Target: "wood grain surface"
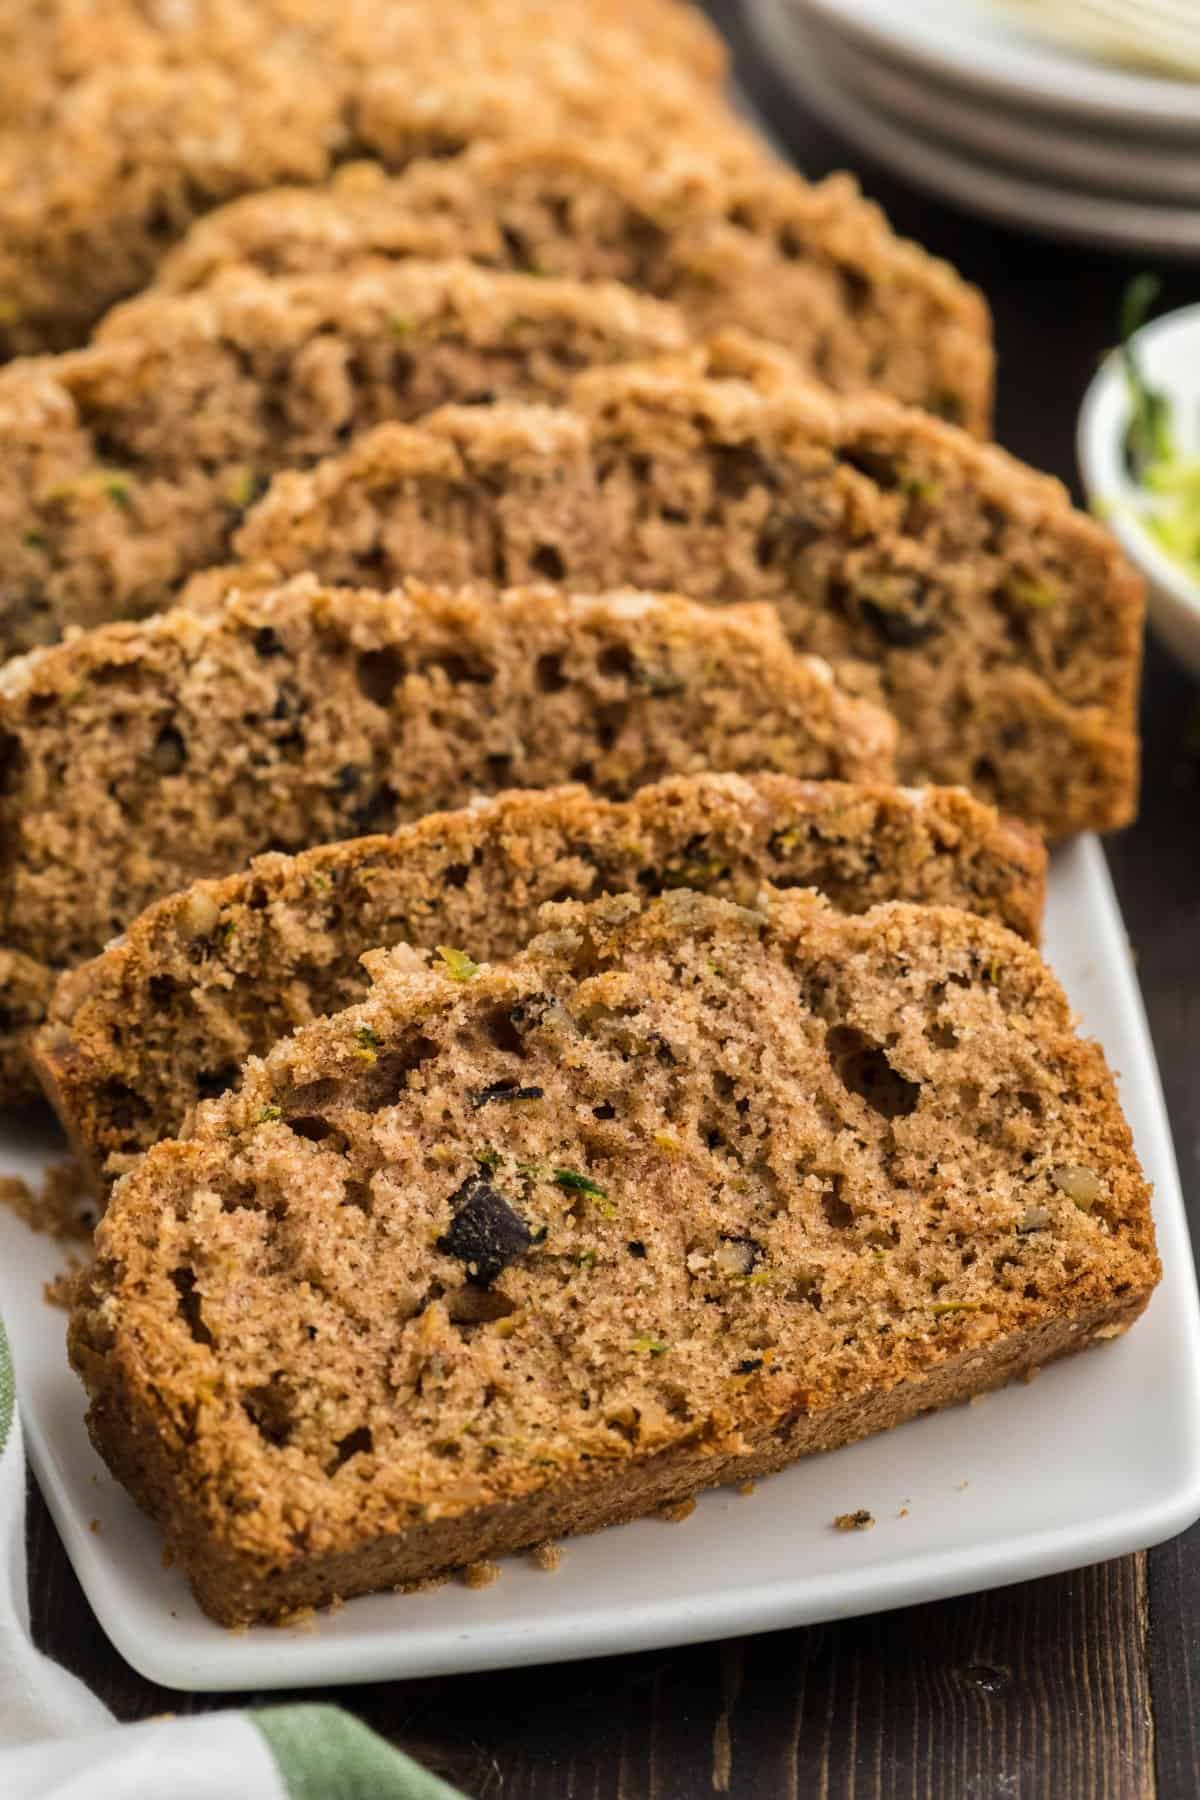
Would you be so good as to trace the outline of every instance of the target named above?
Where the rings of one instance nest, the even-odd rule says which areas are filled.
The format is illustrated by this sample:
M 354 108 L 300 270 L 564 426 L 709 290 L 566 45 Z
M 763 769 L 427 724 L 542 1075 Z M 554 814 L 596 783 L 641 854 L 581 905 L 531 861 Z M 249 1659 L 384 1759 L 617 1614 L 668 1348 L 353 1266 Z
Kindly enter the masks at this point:
M 690 1800 L 713 1792 L 753 1800 L 1189 1800 L 1200 1793 L 1200 1529 L 1146 1555 L 995 1592 L 859 1620 L 738 1641 L 559 1667 L 359 1688 L 328 1695 L 483 1800 Z M 711 6 L 738 49 L 741 81 L 809 174 L 851 163 L 900 229 L 947 256 L 985 289 L 995 310 L 1000 357 L 998 436 L 1017 453 L 1074 483 L 1073 434 L 1076 407 L 1097 357 L 1111 341 L 1120 291 L 1141 264 L 1030 239 L 967 219 L 901 187 L 803 119 L 744 40 L 733 5 Z M 1200 1197 L 1200 710 L 1192 683 L 1151 644 L 1144 688 L 1145 773 L 1141 819 L 1107 846 L 1149 1013 L 1192 1216 Z M 110 1649 L 90 1613 L 36 1490 L 30 1508 L 31 1591 L 38 1639 L 127 1719 L 241 1702 L 246 1695 L 183 1697 L 142 1681 Z M 1200 299 L 1200 266 L 1171 272 L 1163 304 Z

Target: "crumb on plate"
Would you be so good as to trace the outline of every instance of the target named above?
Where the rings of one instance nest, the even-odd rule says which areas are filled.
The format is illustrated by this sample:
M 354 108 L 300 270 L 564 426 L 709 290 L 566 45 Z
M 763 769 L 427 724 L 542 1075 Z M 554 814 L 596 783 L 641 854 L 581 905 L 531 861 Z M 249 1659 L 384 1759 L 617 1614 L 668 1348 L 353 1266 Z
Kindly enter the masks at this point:
M 837 1515 L 833 1521 L 834 1528 L 840 1531 L 864 1531 L 873 1528 L 876 1522 L 874 1515 L 867 1509 L 862 1508 Z

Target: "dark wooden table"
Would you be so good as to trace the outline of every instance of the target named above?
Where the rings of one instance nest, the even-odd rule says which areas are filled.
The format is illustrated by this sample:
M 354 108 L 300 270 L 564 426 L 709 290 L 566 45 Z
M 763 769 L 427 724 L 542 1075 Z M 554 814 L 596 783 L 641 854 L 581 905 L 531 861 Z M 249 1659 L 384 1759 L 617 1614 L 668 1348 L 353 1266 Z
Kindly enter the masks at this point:
M 900 1800 L 1189 1800 L 1200 1793 L 1200 1527 L 1160 1549 L 1064 1576 L 901 1612 L 755 1638 L 559 1667 L 357 1688 L 330 1695 L 477 1796 L 498 1800 L 689 1800 L 716 1791 L 749 1800 Z M 1107 845 L 1150 1016 L 1189 1207 L 1200 1208 L 1200 712 L 1192 683 L 1150 643 L 1144 685 L 1145 776 L 1140 821 Z M 1111 342 L 1119 293 L 1139 264 L 1024 237 L 961 217 L 865 165 L 861 177 L 900 229 L 951 259 L 986 291 L 995 310 L 1000 360 L 998 435 L 1014 451 L 1074 484 L 1074 413 L 1098 354 Z M 31 1593 L 39 1643 L 89 1682 L 123 1719 L 245 1701 L 245 1695 L 183 1697 L 142 1680 L 113 1652 L 90 1613 L 36 1490 L 31 1495 Z M 713 2 L 738 51 L 742 82 L 809 174 L 862 161 L 800 116 L 739 29 L 734 5 Z M 1200 299 L 1200 266 L 1170 273 L 1163 304 Z

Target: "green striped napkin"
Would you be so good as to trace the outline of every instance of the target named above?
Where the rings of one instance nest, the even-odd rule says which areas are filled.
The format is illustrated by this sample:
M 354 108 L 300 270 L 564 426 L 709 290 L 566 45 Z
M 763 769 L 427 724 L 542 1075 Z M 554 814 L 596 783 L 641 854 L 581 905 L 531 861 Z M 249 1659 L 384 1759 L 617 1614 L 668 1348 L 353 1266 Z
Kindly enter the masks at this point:
M 335 1706 L 312 1704 L 154 1720 L 122 1727 L 79 1680 L 41 1654 L 31 1642 L 25 1554 L 25 1464 L 9 1347 L 0 1321 L 0 1795 L 29 1800 L 140 1800 L 151 1793 L 177 1800 L 343 1800 L 464 1800 L 461 1795 Z

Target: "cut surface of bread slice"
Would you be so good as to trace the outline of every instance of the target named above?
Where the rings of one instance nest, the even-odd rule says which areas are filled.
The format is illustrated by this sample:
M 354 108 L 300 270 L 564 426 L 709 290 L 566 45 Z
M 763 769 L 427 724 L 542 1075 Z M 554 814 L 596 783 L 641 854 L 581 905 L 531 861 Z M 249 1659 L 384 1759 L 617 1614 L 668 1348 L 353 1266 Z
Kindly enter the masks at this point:
M 270 274 L 338 269 L 351 257 L 463 256 L 487 264 L 585 280 L 616 279 L 676 304 L 699 335 L 733 325 L 785 346 L 805 372 L 837 389 L 877 388 L 986 434 L 990 424 L 992 357 L 989 319 L 983 299 L 946 265 L 897 236 L 848 175 L 836 175 L 814 186 L 790 171 L 751 166 L 730 171 L 715 164 L 704 145 L 675 144 L 651 161 L 632 148 L 563 137 L 478 144 L 455 158 L 419 161 L 393 176 L 374 164 L 345 166 L 329 184 L 271 190 L 236 201 L 201 220 L 161 266 L 157 284 L 176 291 L 203 285 L 226 266 L 250 264 Z M 119 312 L 136 319 L 143 301 Z
M 329 580 L 387 582 L 401 569 L 436 580 L 524 580 L 532 570 L 589 590 L 623 581 L 681 589 L 704 602 L 770 600 L 795 643 L 831 659 L 847 683 L 885 703 L 899 720 L 901 778 L 967 786 L 1053 836 L 1126 824 L 1134 812 L 1137 770 L 1136 704 L 1144 589 L 1107 531 L 1071 506 L 1062 486 L 946 424 L 877 396 L 838 398 L 787 379 L 733 335 L 694 355 L 579 377 L 564 408 L 445 409 L 413 428 L 383 427 L 308 473 L 280 476 L 235 537 L 237 553 L 279 572 L 311 567 Z M 222 588 L 219 574 L 196 586 Z
M 690 56 L 676 56 L 662 11 L 528 0 L 453 0 L 441 7 L 384 0 L 212 0 L 154 16 L 141 4 L 87 8 L 15 0 L 16 33 L 0 20 L 0 169 L 0 355 L 62 349 L 80 342 L 107 306 L 144 286 L 164 253 L 199 215 L 235 196 L 282 183 L 321 181 L 347 157 L 377 156 L 396 168 L 421 155 L 453 155 L 470 143 L 527 135 L 533 119 L 546 133 L 614 138 L 656 154 L 663 143 L 702 137 L 713 161 L 762 163 L 770 153 Z
M 717 612 L 676 598 L 626 593 L 586 600 L 546 588 L 495 594 L 441 592 L 415 584 L 394 593 L 333 591 L 302 577 L 279 590 L 231 597 L 222 610 L 204 616 L 177 609 L 142 622 L 108 626 L 10 663 L 0 675 L 0 936 L 8 949 L 57 969 L 92 955 L 151 902 L 199 877 L 227 873 L 266 849 L 290 850 L 383 830 L 483 792 L 584 780 L 602 796 L 624 797 L 651 780 L 708 768 L 887 781 L 893 777 L 894 724 L 879 708 L 840 693 L 825 663 L 794 655 L 769 607 Z
M 0 657 L 56 639 L 71 625 L 89 626 L 160 610 L 188 574 L 224 558 L 245 510 L 280 469 L 308 466 L 383 420 L 412 419 L 448 401 L 556 399 L 582 367 L 681 349 L 689 342 L 688 327 L 676 310 L 613 284 L 549 280 L 482 269 L 464 262 L 414 262 L 280 280 L 232 270 L 202 294 L 150 297 L 102 343 L 58 358 L 19 362 L 0 372 L 0 431 L 7 450 L 0 476 Z
M 683 886 L 751 903 L 764 883 L 818 889 L 843 911 L 858 912 L 891 899 L 956 905 L 998 920 L 1036 942 L 1043 900 L 1045 853 L 1032 835 L 961 791 L 798 781 L 788 776 L 712 774 L 671 778 L 620 802 L 597 799 L 582 789 L 512 793 L 418 821 L 388 837 L 362 838 L 301 853 L 258 858 L 243 873 L 195 885 L 149 908 L 112 948 L 64 977 L 33 1051 L 44 1084 L 98 1192 L 152 1143 L 176 1133 L 193 1105 L 231 1085 L 241 1064 L 308 1020 L 343 1008 L 364 996 L 368 980 L 360 957 L 378 946 L 470 943 L 475 957 L 506 957 L 529 941 L 543 902 L 624 892 L 651 894 Z
M 989 1388 L 1124 1329 L 1141 1311 L 1159 1274 L 1147 1192 L 1101 1051 L 1075 1036 L 1064 995 L 1033 949 L 999 926 L 956 910 L 890 904 L 851 919 L 794 890 L 753 911 L 688 892 L 553 908 L 547 932 L 510 963 L 478 967 L 466 947 L 376 952 L 372 995 L 358 1007 L 306 1027 L 247 1070 L 241 1091 L 201 1107 L 192 1136 L 155 1146 L 115 1190 L 71 1323 L 71 1356 L 90 1393 L 89 1429 L 111 1469 L 155 1518 L 205 1610 L 227 1625 L 274 1617 L 637 1515 L 716 1483 L 744 1480 Z

